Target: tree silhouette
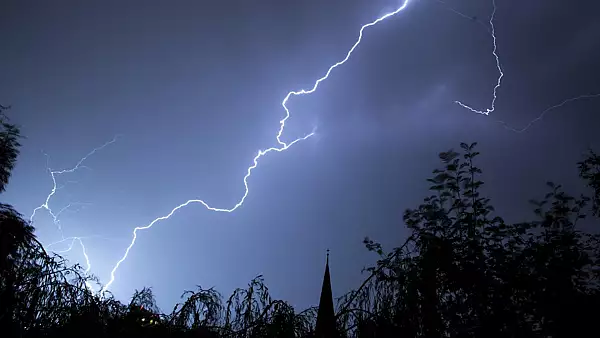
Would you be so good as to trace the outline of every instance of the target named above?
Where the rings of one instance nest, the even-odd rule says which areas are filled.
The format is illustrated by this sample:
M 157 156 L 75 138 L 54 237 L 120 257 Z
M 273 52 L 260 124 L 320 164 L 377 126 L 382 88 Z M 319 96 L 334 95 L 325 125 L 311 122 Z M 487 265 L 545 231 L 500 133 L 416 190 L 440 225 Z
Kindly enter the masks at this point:
M 9 123 L 7 118 L 3 112 L 9 108 L 1 105 L 0 106 L 0 124 L 1 128 L 0 135 L 0 192 L 4 191 L 17 159 L 19 152 L 20 142 L 19 144 L 20 130 L 16 125 Z
M 578 163 L 578 167 L 580 172 L 580 177 L 584 179 L 589 187 L 593 190 L 592 201 L 593 199 L 593 212 L 595 216 L 600 216 L 600 156 L 594 152 L 595 151 L 590 150 L 586 159 Z
M 380 257 L 376 267 L 370 268 L 373 278 L 356 293 L 345 299 L 345 308 L 352 309 L 360 315 L 354 315 L 348 310 L 340 314 L 345 323 L 353 323 L 358 332 L 370 331 L 370 336 L 408 336 L 412 337 L 473 336 L 589 336 L 595 327 L 593 318 L 599 314 L 598 261 L 598 236 L 582 232 L 576 228 L 577 221 L 585 217 L 586 206 L 590 198 L 583 196 L 575 198 L 565 193 L 558 184 L 548 183 L 550 191 L 541 202 L 534 201 L 536 220 L 509 225 L 501 218 L 493 215 L 494 211 L 489 199 L 481 196 L 479 192 L 484 183 L 478 178 L 482 172 L 475 164 L 476 157 L 475 144 L 469 145 L 462 143 L 462 156 L 452 150 L 439 155 L 444 166 L 433 171 L 434 176 L 430 180 L 432 193 L 418 208 L 406 210 L 403 220 L 411 232 L 409 239 L 390 253 L 384 254 L 381 245 L 367 238 L 365 242 L 367 249 L 377 252 Z M 596 191 L 599 183 L 596 166 L 598 158 L 591 153 L 579 166 L 582 178 Z M 598 211 L 595 204 L 591 211 Z
M 8 204 L 0 203 L 0 273 L 4 275 L 14 268 L 15 263 L 32 244 L 35 239 L 34 230 L 27 222 L 23 220 L 22 216 Z M 20 132 L 18 127 L 8 122 L 8 118 L 4 114 L 4 110 L 9 109 L 1 105 L 0 106 L 0 193 L 4 192 L 19 153 L 20 142 L 19 144 Z
M 1 285 L 0 298 L 0 325 L 10 332 L 13 328 L 12 315 L 8 311 L 16 306 L 17 270 L 23 268 L 20 264 L 27 254 L 35 239 L 33 227 L 23 220 L 22 216 L 8 204 L 0 203 L 0 281 Z M 9 123 L 3 111 L 8 108 L 0 105 L 0 192 L 4 192 L 19 153 L 19 145 L 20 131 L 15 125 Z

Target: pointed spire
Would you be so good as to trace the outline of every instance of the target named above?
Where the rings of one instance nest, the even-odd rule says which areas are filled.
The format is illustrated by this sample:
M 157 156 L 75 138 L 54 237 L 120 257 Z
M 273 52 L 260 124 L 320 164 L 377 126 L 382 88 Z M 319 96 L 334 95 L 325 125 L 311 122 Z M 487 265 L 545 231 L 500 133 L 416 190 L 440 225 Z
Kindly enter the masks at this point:
M 326 264 L 321 293 L 317 317 L 316 328 L 316 337 L 321 338 L 328 337 L 326 338 L 335 337 L 336 328 L 336 324 L 332 293 L 329 268 L 329 249 L 327 249 L 327 253 Z

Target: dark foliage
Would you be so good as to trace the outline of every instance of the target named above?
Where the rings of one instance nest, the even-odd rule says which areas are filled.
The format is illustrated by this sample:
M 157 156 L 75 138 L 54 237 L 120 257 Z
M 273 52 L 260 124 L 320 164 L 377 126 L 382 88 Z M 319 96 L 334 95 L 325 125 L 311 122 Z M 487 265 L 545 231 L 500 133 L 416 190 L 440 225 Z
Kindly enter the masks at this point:
M 0 192 L 3 192 L 16 162 L 17 157 L 19 153 L 19 149 L 20 145 L 19 140 L 20 136 L 20 132 L 18 127 L 8 122 L 8 118 L 4 115 L 4 111 L 10 108 L 0 105 L 0 126 L 1 130 L 0 135 Z
M 461 144 L 461 153 L 450 151 L 439 154 L 444 167 L 434 170 L 430 183 L 432 193 L 419 207 L 405 211 L 404 222 L 412 234 L 403 244 L 386 253 L 380 244 L 367 238 L 364 245 L 379 256 L 376 266 L 366 269 L 369 275 L 360 287 L 339 299 L 336 314 L 338 330 L 345 337 L 564 337 L 594 335 L 600 308 L 600 249 L 598 236 L 577 230 L 577 222 L 585 217 L 589 209 L 591 217 L 598 216 L 600 207 L 600 158 L 592 152 L 579 164 L 580 176 L 594 192 L 591 197 L 571 197 L 557 185 L 548 182 L 549 193 L 540 201 L 533 201 L 535 220 L 510 225 L 495 215 L 489 199 L 480 195 L 481 171 L 475 164 L 475 144 Z M 314 307 L 298 313 L 286 302 L 272 299 L 261 276 L 251 281 L 246 289 L 238 289 L 226 300 L 216 290 L 199 287 L 194 291 L 186 291 L 170 315 L 161 314 L 149 288 L 136 292 L 127 306 L 117 301 L 109 294 L 99 296 L 87 287 L 96 281 L 83 273 L 79 266 L 70 266 L 60 256 L 47 254 L 35 237 L 33 227 L 8 205 L 0 204 L 0 323 L 3 337 L 297 337 L 313 337 L 317 311 Z M 4 190 L 18 154 L 19 130 L 3 117 L 0 135 L 0 190 Z
M 375 268 L 369 270 L 375 275 L 362 289 L 361 293 L 349 308 L 363 310 L 355 315 L 349 309 L 346 317 L 360 329 L 368 331 L 371 337 L 440 337 L 444 336 L 469 337 L 590 336 L 595 333 L 595 319 L 600 313 L 600 296 L 598 278 L 599 237 L 576 229 L 577 221 L 583 218 L 590 198 L 583 196 L 575 198 L 565 193 L 558 184 L 547 183 L 550 191 L 541 202 L 534 201 L 536 220 L 515 224 L 506 224 L 502 218 L 493 215 L 494 210 L 489 200 L 478 193 L 483 183 L 478 178 L 482 171 L 475 164 L 475 144 L 461 144 L 462 155 L 453 151 L 439 154 L 444 166 L 434 171 L 430 181 L 433 193 L 418 208 L 407 210 L 404 216 L 405 223 L 412 233 L 404 245 L 385 255 L 380 245 L 366 238 L 367 249 L 378 253 L 381 258 Z M 580 164 L 582 178 L 594 189 L 600 182 L 592 166 L 599 160 L 592 154 Z M 591 208 L 597 212 L 597 204 Z

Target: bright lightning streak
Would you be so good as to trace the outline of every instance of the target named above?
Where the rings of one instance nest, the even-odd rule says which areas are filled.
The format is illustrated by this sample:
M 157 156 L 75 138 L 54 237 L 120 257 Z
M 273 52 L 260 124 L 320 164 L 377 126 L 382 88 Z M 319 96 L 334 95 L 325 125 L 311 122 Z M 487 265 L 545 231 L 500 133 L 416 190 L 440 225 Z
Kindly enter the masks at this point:
M 79 240 L 80 245 L 82 248 L 82 252 L 84 257 L 86 261 L 86 265 L 87 267 L 85 271 L 86 274 L 90 271 L 91 267 L 89 257 L 87 254 L 86 248 L 83 243 L 81 238 L 77 238 L 78 242 Z
M 249 189 L 247 181 L 251 174 L 252 170 L 258 166 L 258 162 L 261 157 L 271 152 L 283 152 L 296 143 L 307 139 L 315 134 L 314 131 L 303 137 L 288 143 L 281 140 L 285 127 L 285 123 L 291 115 L 287 105 L 288 100 L 293 96 L 298 96 L 307 95 L 315 92 L 322 81 L 326 80 L 334 69 L 344 64 L 350 57 L 353 52 L 358 46 L 362 40 L 364 30 L 369 27 L 373 26 L 386 19 L 398 14 L 406 8 L 410 0 L 404 0 L 401 6 L 394 11 L 388 13 L 367 24 L 363 25 L 360 29 L 358 39 L 347 53 L 344 59 L 330 66 L 328 70 L 324 76 L 316 80 L 312 88 L 308 90 L 290 91 L 281 103 L 286 113 L 285 117 L 280 122 L 280 127 L 276 136 L 276 140 L 280 147 L 272 147 L 264 150 L 260 150 L 253 160 L 253 164 L 248 168 L 243 180 L 245 191 L 239 202 L 229 209 L 216 208 L 208 205 L 205 201 L 197 199 L 189 200 L 175 207 L 166 215 L 155 219 L 147 225 L 134 228 L 132 241 L 126 250 L 124 255 L 116 264 L 110 273 L 111 277 L 108 283 L 101 289 L 101 293 L 107 290 L 111 286 L 115 279 L 116 272 L 120 266 L 127 258 L 130 251 L 135 244 L 137 239 L 137 232 L 151 228 L 156 222 L 168 219 L 178 210 L 190 204 L 195 203 L 201 204 L 208 210 L 218 212 L 225 212 L 230 213 L 234 211 L 242 205 L 249 193 Z
M 278 140 L 279 143 L 284 145 L 280 148 L 272 147 L 264 150 L 260 150 L 253 160 L 253 165 L 249 166 L 243 180 L 245 191 L 239 202 L 229 209 L 218 208 L 212 207 L 202 200 L 198 199 L 192 199 L 175 207 L 166 215 L 155 219 L 146 226 L 135 227 L 133 231 L 133 237 L 123 256 L 116 264 L 112 270 L 110 281 L 101 289 L 101 293 L 107 290 L 111 286 L 115 279 L 115 274 L 119 267 L 127 258 L 130 251 L 135 244 L 137 239 L 137 232 L 140 230 L 145 230 L 151 228 L 156 222 L 168 219 L 178 210 L 192 203 L 198 203 L 203 205 L 206 209 L 211 211 L 231 213 L 240 207 L 244 202 L 249 193 L 249 189 L 247 181 L 251 174 L 252 170 L 258 166 L 258 160 L 263 156 L 271 152 L 282 152 L 298 142 L 307 139 L 315 134 L 314 131 L 303 137 L 297 139 L 289 143 L 284 143 Z
M 87 249 L 82 240 L 96 237 L 94 238 L 100 238 L 106 240 L 110 240 L 112 239 L 103 236 L 94 235 L 90 236 L 80 237 L 77 236 L 67 237 L 49 244 L 45 246 L 48 251 L 52 247 L 61 244 L 65 242 L 70 241 L 69 245 L 67 249 L 58 251 L 52 250 L 55 254 L 63 254 L 71 251 L 74 246 L 76 241 L 78 241 L 81 247 L 83 256 L 84 256 L 86 263 L 86 268 L 84 272 L 86 276 L 90 273 L 91 267 L 90 259 L 87 253 Z M 85 283 L 88 289 L 93 292 L 93 288 L 90 282 L 86 281 Z
M 48 194 L 44 203 L 34 209 L 30 217 L 30 222 L 32 222 L 38 210 L 44 209 L 50 214 L 53 219 L 54 223 L 58 226 L 59 222 L 58 215 L 71 206 L 69 205 L 61 210 L 55 215 L 52 210 L 49 206 L 50 200 L 55 194 L 58 188 L 56 180 L 56 176 L 74 172 L 82 168 L 87 168 L 83 164 L 89 157 L 113 143 L 118 139 L 116 135 L 112 140 L 107 142 L 100 146 L 95 148 L 77 162 L 75 166 L 69 169 L 54 171 L 49 168 L 47 168 L 50 174 L 53 184 L 53 186 L 50 193 Z M 49 159 L 48 155 L 45 156 Z
M 84 272 L 86 277 L 91 269 L 91 265 L 90 261 L 85 245 L 83 244 L 82 237 L 71 237 L 67 238 L 63 238 L 63 240 L 52 243 L 45 247 L 49 248 L 54 245 L 64 242 L 68 240 L 71 240 L 69 247 L 65 250 L 59 251 L 54 251 L 54 253 L 59 254 L 70 252 L 73 248 L 75 241 L 78 241 L 82 249 L 82 252 L 86 262 L 86 268 Z M 90 291 L 93 291 L 93 287 L 87 280 L 85 283 L 87 287 Z
M 497 99 L 497 91 L 501 85 L 501 81 L 504 75 L 497 51 L 497 47 L 495 29 L 493 22 L 497 8 L 494 0 L 492 0 L 493 10 L 489 22 L 491 29 L 486 26 L 483 22 L 476 20 L 478 23 L 483 25 L 493 38 L 493 54 L 499 74 L 496 85 L 493 90 L 493 97 L 491 103 L 491 108 L 486 109 L 485 111 L 477 110 L 459 101 L 454 102 L 473 112 L 487 116 L 495 110 L 495 103 Z M 594 94 L 586 94 L 566 99 L 555 105 L 549 107 L 542 111 L 539 116 L 532 120 L 522 128 L 518 129 L 510 126 L 505 122 L 499 120 L 495 121 L 499 123 L 509 130 L 518 133 L 522 133 L 529 129 L 533 124 L 543 119 L 545 115 L 549 112 L 572 102 L 587 99 L 600 98 L 600 93 Z M 447 9 L 460 16 L 473 21 L 473 18 L 449 6 L 443 0 L 435 0 L 438 2 L 445 5 Z
M 91 265 L 89 257 L 85 246 L 81 238 L 77 238 L 80 244 L 82 251 L 82 253 L 86 261 L 86 269 L 84 272 L 85 276 L 87 277 L 91 269 Z M 85 282 L 87 288 L 92 292 L 93 292 L 93 288 L 91 284 L 87 279 Z
M 493 41 L 493 49 L 492 54 L 494 55 L 496 62 L 496 66 L 499 73 L 499 76 L 493 90 L 493 97 L 491 103 L 491 107 L 486 109 L 485 111 L 475 109 L 457 100 L 455 103 L 475 113 L 484 115 L 488 115 L 495 111 L 495 103 L 497 99 L 497 91 L 501 85 L 501 81 L 504 76 L 497 51 L 497 40 L 495 32 L 495 27 L 493 22 L 497 8 L 494 0 L 492 0 L 493 10 L 489 20 L 489 22 L 491 29 L 490 33 L 492 37 Z M 466 16 L 453 9 L 452 10 L 456 13 L 458 13 L 464 17 Z
M 286 117 L 280 121 L 280 128 L 277 137 L 277 142 L 285 147 L 285 143 L 280 140 L 282 134 L 285 126 L 285 121 L 290 117 L 290 113 L 286 105 L 287 102 L 292 95 L 297 96 L 309 94 L 315 92 L 321 82 L 327 79 L 332 71 L 339 66 L 344 64 L 349 59 L 351 55 L 358 46 L 362 40 L 364 30 L 369 27 L 373 26 L 384 20 L 397 14 L 406 8 L 410 0 L 404 0 L 403 4 L 393 12 L 390 12 L 369 23 L 362 26 L 359 32 L 359 37 L 355 43 L 347 53 L 345 58 L 331 66 L 323 77 L 319 78 L 314 84 L 312 88 L 309 90 L 292 91 L 288 93 L 282 103 L 282 105 L 286 112 Z
M 100 146 L 95 148 L 78 161 L 76 165 L 70 169 L 56 170 L 58 171 L 52 170 L 47 165 L 47 169 L 51 177 L 53 185 L 51 191 L 47 196 L 44 203 L 34 209 L 29 219 L 31 223 L 39 210 L 44 209 L 49 213 L 53 220 L 53 222 L 57 227 L 62 239 L 62 240 L 51 244 L 47 246 L 48 249 L 54 245 L 72 239 L 71 243 L 68 249 L 56 253 L 65 253 L 71 251 L 76 240 L 78 241 L 82 249 L 83 255 L 86 261 L 86 267 L 85 274 L 87 275 L 91 268 L 90 260 L 81 237 L 75 237 L 65 238 L 60 221 L 59 216 L 65 211 L 75 204 L 69 204 L 58 211 L 55 214 L 49 205 L 52 198 L 58 189 L 57 184 L 57 176 L 74 172 L 82 168 L 87 168 L 83 164 L 89 157 L 113 143 L 117 141 L 117 136 Z M 91 290 L 93 289 L 87 280 L 85 285 Z M 46 153 L 47 161 L 49 161 L 49 157 Z

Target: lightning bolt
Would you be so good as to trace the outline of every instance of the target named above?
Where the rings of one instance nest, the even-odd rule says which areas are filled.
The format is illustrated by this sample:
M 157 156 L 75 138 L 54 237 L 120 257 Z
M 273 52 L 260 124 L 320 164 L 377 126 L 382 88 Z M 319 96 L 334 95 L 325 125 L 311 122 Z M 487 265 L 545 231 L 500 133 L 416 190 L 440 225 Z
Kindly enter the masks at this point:
M 135 227 L 133 231 L 133 235 L 132 240 L 121 259 L 115 265 L 111 272 L 111 277 L 108 283 L 99 291 L 102 293 L 110 287 L 114 281 L 116 272 L 120 266 L 127 258 L 130 251 L 135 244 L 137 239 L 137 232 L 141 230 L 146 230 L 151 228 L 157 222 L 168 219 L 178 210 L 190 204 L 201 204 L 208 210 L 218 212 L 222 212 L 231 213 L 240 207 L 244 202 L 249 193 L 248 180 L 253 170 L 258 166 L 258 162 L 261 157 L 271 152 L 281 152 L 286 150 L 293 145 L 299 142 L 307 139 L 315 134 L 315 130 L 305 136 L 297 139 L 289 143 L 285 143 L 278 138 L 282 135 L 278 134 L 277 142 L 283 146 L 279 147 L 273 147 L 258 151 L 257 155 L 253 158 L 253 164 L 248 168 L 243 180 L 245 191 L 240 200 L 232 207 L 228 209 L 212 207 L 204 201 L 199 199 L 191 199 L 175 207 L 166 215 L 155 219 L 145 226 Z M 285 120 L 290 116 L 286 116 L 286 118 L 281 121 L 283 127 L 279 130 L 284 130 Z
M 491 29 L 490 33 L 492 37 L 493 45 L 493 49 L 492 53 L 496 61 L 496 66 L 499 73 L 496 84 L 493 89 L 493 97 L 491 103 L 490 108 L 486 108 L 485 111 L 475 109 L 465 104 L 460 101 L 456 100 L 455 103 L 466 109 L 478 114 L 486 115 L 486 116 L 495 111 L 495 103 L 497 99 L 497 90 L 500 88 L 502 79 L 504 76 L 499 57 L 497 53 L 497 40 L 495 31 L 495 27 L 493 22 L 497 8 L 496 5 L 495 0 L 492 0 L 493 10 L 489 20 L 489 22 Z M 469 17 L 453 9 L 452 11 L 464 17 Z
M 91 265 L 89 257 L 87 253 L 87 250 L 81 238 L 79 236 L 77 239 L 81 247 L 83 256 L 84 256 L 86 263 L 86 268 L 84 272 L 85 276 L 89 276 L 89 273 L 91 269 Z M 93 292 L 93 288 L 91 284 L 88 280 L 87 281 L 86 279 L 85 284 L 88 289 Z
M 74 236 L 73 237 L 63 238 L 62 240 L 52 243 L 45 247 L 49 248 L 53 246 L 69 240 L 71 241 L 68 248 L 66 250 L 56 251 L 52 251 L 58 254 L 61 254 L 69 252 L 72 250 L 74 245 L 76 241 L 79 242 L 80 245 L 82 249 L 83 255 L 86 261 L 86 265 L 87 267 L 85 271 L 86 274 L 90 271 L 91 267 L 89 256 L 87 254 L 86 248 L 82 241 L 84 237 L 80 237 Z
M 105 148 L 117 140 L 117 135 L 113 139 L 107 142 L 100 146 L 95 148 L 77 162 L 75 166 L 69 169 L 65 169 L 56 171 L 51 170 L 48 165 L 49 157 L 46 153 L 45 155 L 47 159 L 47 170 L 49 171 L 53 184 L 52 188 L 50 192 L 47 196 L 44 203 L 34 209 L 30 217 L 30 222 L 32 222 L 38 210 L 44 209 L 50 214 L 53 219 L 53 222 L 58 226 L 59 222 L 58 216 L 65 210 L 71 206 L 71 204 L 68 205 L 55 214 L 49 206 L 50 200 L 55 194 L 58 189 L 56 177 L 63 174 L 72 173 L 78 170 L 84 168 L 88 168 L 82 164 L 90 157 L 97 152 Z
M 114 136 L 116 137 L 100 146 L 95 148 L 79 160 L 74 167 L 69 169 L 57 170 L 50 169 L 49 164 L 49 157 L 46 153 L 47 163 L 47 168 L 53 183 L 51 191 L 47 196 L 44 203 L 34 209 L 29 219 L 32 224 L 38 211 L 43 209 L 47 211 L 52 218 L 53 222 L 57 227 L 62 239 L 45 247 L 48 249 L 57 244 L 71 239 L 71 243 L 68 249 L 55 253 L 65 253 L 71 251 L 75 242 L 78 241 L 82 249 L 83 255 L 86 261 L 86 268 L 85 273 L 87 274 L 91 268 L 90 260 L 85 246 L 81 237 L 73 237 L 65 238 L 60 221 L 59 216 L 65 211 L 75 205 L 84 204 L 86 203 L 71 203 L 61 209 L 55 213 L 49 205 L 52 198 L 56 193 L 59 188 L 57 184 L 57 176 L 75 172 L 80 169 L 88 167 L 83 165 L 86 160 L 97 152 L 116 142 L 118 136 Z M 91 290 L 91 285 L 86 281 L 87 287 Z
M 493 22 L 497 9 L 495 0 L 492 0 L 493 10 L 489 20 L 489 28 L 482 22 L 477 19 L 476 21 L 485 27 L 492 37 L 493 47 L 492 53 L 495 59 L 497 68 L 499 75 L 496 84 L 493 89 L 491 104 L 490 108 L 486 108 L 485 110 L 477 110 L 457 100 L 453 102 L 472 112 L 488 116 L 491 113 L 495 111 L 495 105 L 497 98 L 497 92 L 501 85 L 502 78 L 504 77 L 504 73 L 502 69 L 500 59 L 497 53 L 497 40 L 494 23 Z M 600 93 L 596 93 L 594 94 L 586 94 L 566 99 L 555 105 L 549 107 L 544 110 L 535 118 L 521 128 L 516 128 L 512 127 L 507 123 L 498 119 L 496 122 L 501 124 L 508 130 L 518 133 L 522 133 L 526 131 L 534 124 L 542 120 L 547 113 L 558 108 L 562 107 L 566 104 L 584 99 L 600 98 Z M 473 17 L 465 14 L 448 5 L 443 0 L 435 0 L 439 3 L 445 5 L 447 9 L 460 16 L 473 21 Z
M 327 79 L 334 69 L 344 64 L 350 57 L 362 40 L 364 30 L 381 22 L 403 11 L 407 6 L 410 0 L 404 0 L 401 6 L 395 10 L 384 15 L 371 22 L 364 25 L 360 28 L 358 38 L 354 44 L 346 54 L 345 58 L 329 67 L 325 75 L 316 80 L 312 88 L 307 90 L 303 89 L 296 91 L 291 91 L 286 95 L 281 104 L 285 111 L 285 117 L 280 122 L 280 126 L 276 136 L 276 140 L 279 146 L 260 150 L 254 158 L 251 166 L 247 168 L 247 172 L 243 179 L 245 190 L 239 202 L 229 209 L 217 208 L 211 206 L 204 201 L 199 199 L 191 199 L 175 207 L 166 215 L 155 219 L 145 226 L 134 227 L 132 240 L 121 259 L 116 264 L 111 272 L 109 282 L 101 289 L 101 293 L 107 290 L 111 286 L 115 279 L 116 272 L 120 266 L 127 258 L 130 251 L 136 242 L 138 231 L 150 229 L 156 223 L 160 221 L 168 219 L 178 210 L 190 204 L 195 203 L 203 205 L 206 209 L 211 211 L 231 213 L 240 207 L 244 202 L 249 193 L 248 180 L 252 172 L 258 165 L 260 158 L 272 152 L 283 152 L 293 145 L 299 142 L 307 139 L 315 134 L 315 130 L 305 136 L 288 143 L 281 140 L 284 132 L 286 122 L 292 114 L 287 106 L 289 99 L 293 96 L 301 96 L 310 94 L 316 91 L 320 83 Z
M 78 241 L 81 247 L 84 258 L 86 262 L 86 268 L 84 272 L 86 277 L 91 269 L 91 265 L 89 257 L 85 246 L 82 241 L 83 237 L 78 237 L 74 236 L 74 237 L 63 238 L 62 240 L 52 243 L 45 247 L 48 249 L 53 246 L 59 244 L 68 240 L 71 240 L 69 247 L 65 250 L 57 251 L 53 251 L 54 253 L 59 254 L 70 252 L 73 248 L 75 241 Z M 85 283 L 87 287 L 90 291 L 94 291 L 92 285 L 86 279 Z

